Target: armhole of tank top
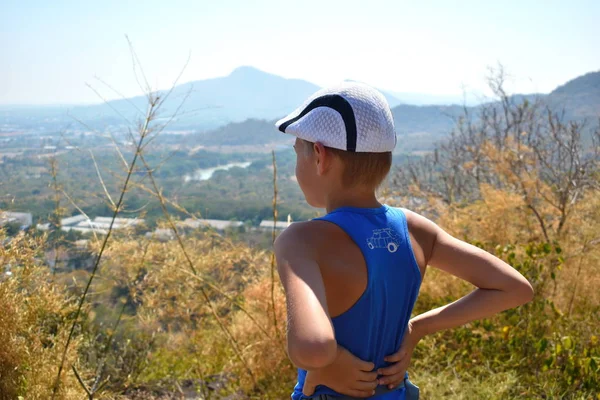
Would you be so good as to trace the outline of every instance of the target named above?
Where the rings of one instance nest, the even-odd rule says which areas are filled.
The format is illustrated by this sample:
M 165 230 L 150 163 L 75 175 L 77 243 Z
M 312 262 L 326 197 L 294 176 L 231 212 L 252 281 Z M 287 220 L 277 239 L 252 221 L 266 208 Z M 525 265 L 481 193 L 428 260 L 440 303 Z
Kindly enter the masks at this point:
M 404 234 L 406 239 L 407 247 L 412 263 L 413 269 L 419 279 L 419 283 L 421 283 L 423 277 L 419 266 L 414 253 L 409 231 L 407 218 L 405 213 L 402 208 L 396 208 L 402 215 L 402 223 Z

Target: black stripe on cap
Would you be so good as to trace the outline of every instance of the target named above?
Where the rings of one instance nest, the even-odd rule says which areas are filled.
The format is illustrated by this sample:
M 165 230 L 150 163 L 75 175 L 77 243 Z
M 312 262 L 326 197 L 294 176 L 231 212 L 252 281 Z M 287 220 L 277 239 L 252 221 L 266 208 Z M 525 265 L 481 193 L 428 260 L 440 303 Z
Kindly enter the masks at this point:
M 339 95 L 333 94 L 324 95 L 315 99 L 304 108 L 298 116 L 283 123 L 279 126 L 279 130 L 284 133 L 287 127 L 300 119 L 315 108 L 322 107 L 328 107 L 338 112 L 341 116 L 345 125 L 347 143 L 346 146 L 346 150 L 352 152 L 356 151 L 357 134 L 356 119 L 352 108 L 350 104 L 346 99 Z

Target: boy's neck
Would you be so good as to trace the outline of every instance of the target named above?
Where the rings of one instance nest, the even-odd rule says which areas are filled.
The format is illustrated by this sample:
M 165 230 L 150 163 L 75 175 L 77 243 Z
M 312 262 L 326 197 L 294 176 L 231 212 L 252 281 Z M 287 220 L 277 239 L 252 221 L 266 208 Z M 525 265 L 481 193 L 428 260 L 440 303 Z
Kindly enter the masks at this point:
M 343 207 L 372 208 L 376 208 L 381 207 L 381 203 L 379 203 L 374 192 L 370 190 L 362 191 L 354 189 L 352 190 L 336 190 L 329 193 L 326 199 L 326 210 L 328 213 L 336 209 Z

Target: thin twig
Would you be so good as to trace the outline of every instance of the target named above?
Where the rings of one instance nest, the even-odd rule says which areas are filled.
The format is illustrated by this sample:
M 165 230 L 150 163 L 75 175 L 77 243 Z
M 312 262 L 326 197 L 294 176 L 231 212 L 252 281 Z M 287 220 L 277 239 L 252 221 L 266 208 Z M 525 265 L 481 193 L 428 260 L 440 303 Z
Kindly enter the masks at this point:
M 88 149 L 95 167 L 96 171 L 102 187 L 105 193 L 113 208 L 113 210 L 116 206 L 106 187 L 98 166 L 93 153 L 91 149 Z
M 152 94 L 151 89 L 138 57 L 133 45 L 127 34 L 125 36 L 129 46 L 130 53 L 132 58 L 132 62 L 134 74 L 136 81 L 142 92 L 147 94 L 149 101 Z M 141 74 L 144 79 L 146 86 L 144 89 L 139 81 L 138 74 L 137 76 L 136 66 L 139 66 Z
M 128 124 L 132 124 L 132 122 L 119 111 L 104 97 L 92 86 L 86 82 L 86 86 L 92 90 L 101 100 L 118 115 L 125 120 Z
M 67 191 L 62 190 L 62 192 L 65 196 L 71 203 L 81 214 L 85 216 L 88 221 L 91 221 L 90 217 L 76 204 L 66 192 Z M 95 239 L 96 243 L 96 245 L 99 241 L 95 230 L 92 230 L 92 233 Z
M 276 263 L 274 249 L 271 255 L 271 294 L 271 304 L 273 323 L 274 331 L 279 343 L 282 343 L 278 327 L 275 298 L 275 267 Z M 272 233 L 272 244 L 274 244 L 276 237 L 276 228 L 278 212 L 277 211 L 277 197 L 278 193 L 277 182 L 277 168 L 275 152 L 273 149 L 272 152 L 273 178 L 273 217 L 274 223 Z
M 83 381 L 75 366 L 73 365 L 72 364 L 72 369 L 80 385 L 85 391 L 87 395 L 89 400 L 92 400 L 93 398 L 93 393 L 89 390 L 87 386 Z
M 55 214 L 54 229 L 58 230 L 62 229 L 60 225 L 62 212 L 61 213 L 60 206 L 59 185 L 57 180 L 57 176 L 58 172 L 56 167 L 57 161 L 54 155 L 50 160 L 52 183 L 54 191 L 55 203 Z M 58 256 L 58 250 L 56 236 L 54 239 L 54 262 L 52 274 L 53 278 L 55 276 L 59 257 Z
M 129 98 L 125 97 L 122 93 L 118 91 L 112 86 L 99 77 L 95 76 L 94 78 L 103 84 L 111 90 L 118 95 L 124 100 L 126 101 L 137 110 L 142 117 L 144 116 L 144 112 L 133 103 Z
M 131 163 L 121 194 L 113 214 L 110 225 L 99 252 L 91 274 L 80 300 L 63 353 L 59 367 L 57 377 L 53 389 L 52 399 L 55 399 L 60 383 L 61 376 L 69 346 L 71 342 L 78 319 L 86 297 L 92 282 L 96 274 L 100 261 L 112 232 L 115 219 L 123 202 L 125 193 L 139 153 L 136 152 Z M 149 103 L 148 109 L 144 123 L 140 132 L 140 138 L 137 148 L 141 147 L 155 112 L 155 101 Z

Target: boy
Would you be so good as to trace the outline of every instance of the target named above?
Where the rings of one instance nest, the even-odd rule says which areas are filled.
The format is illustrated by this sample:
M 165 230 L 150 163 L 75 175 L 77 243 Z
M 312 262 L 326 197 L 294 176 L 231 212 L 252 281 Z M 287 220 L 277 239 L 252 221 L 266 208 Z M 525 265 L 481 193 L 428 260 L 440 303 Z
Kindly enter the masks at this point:
M 514 269 L 499 259 L 482 250 L 452 237 L 431 221 L 413 212 L 380 204 L 374 193 L 389 171 L 396 140 L 391 112 L 383 94 L 363 84 L 345 82 L 333 87 L 320 90 L 289 116 L 276 123 L 280 131 L 297 136 L 294 148 L 297 155 L 296 177 L 309 205 L 327 210 L 327 216 L 309 221 L 291 224 L 276 240 L 275 249 L 280 277 L 286 293 L 288 320 L 287 344 L 289 357 L 298 368 L 298 380 L 291 399 L 345 399 L 370 397 L 385 400 L 418 399 L 418 388 L 409 381 L 406 373 L 414 347 L 425 335 L 464 324 L 522 304 L 532 299 L 533 291 L 528 281 Z M 441 269 L 473 284 L 478 288 L 460 300 L 409 319 L 427 266 Z

